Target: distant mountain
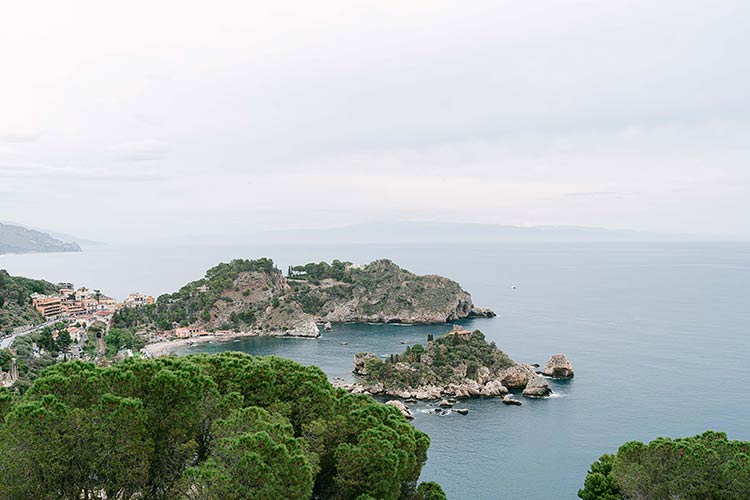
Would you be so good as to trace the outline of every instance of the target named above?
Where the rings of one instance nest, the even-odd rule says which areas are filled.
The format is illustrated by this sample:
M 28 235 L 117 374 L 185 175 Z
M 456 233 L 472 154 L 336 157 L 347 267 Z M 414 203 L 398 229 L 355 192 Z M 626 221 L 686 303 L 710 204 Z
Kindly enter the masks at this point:
M 0 224 L 5 224 L 15 226 L 48 234 L 51 237 L 66 243 L 76 243 L 81 246 L 90 246 L 101 245 L 101 242 L 90 240 L 76 236 L 40 227 L 32 227 L 24 224 L 9 220 L 0 220 Z
M 78 243 L 66 243 L 50 236 L 49 234 L 25 228 L 20 226 L 0 223 L 0 254 L 7 253 L 24 253 L 47 252 L 80 252 L 81 248 Z
M 692 235 L 671 234 L 572 226 L 531 226 L 527 227 L 489 224 L 425 222 L 385 222 L 357 224 L 337 228 L 270 231 L 255 234 L 253 240 L 269 243 L 310 244 L 386 244 L 390 243 L 405 244 L 495 243 L 512 242 L 597 242 L 654 241 L 685 241 L 703 239 Z

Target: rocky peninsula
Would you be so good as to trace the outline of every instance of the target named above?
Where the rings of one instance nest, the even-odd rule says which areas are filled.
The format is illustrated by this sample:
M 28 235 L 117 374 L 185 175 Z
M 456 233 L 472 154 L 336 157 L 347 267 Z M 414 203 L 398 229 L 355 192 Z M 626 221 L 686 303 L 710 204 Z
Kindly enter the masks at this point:
M 78 243 L 72 242 L 64 242 L 51 236 L 46 233 L 11 224 L 0 223 L 0 254 L 11 253 L 18 253 L 16 254 L 47 252 L 47 253 L 62 252 L 81 252 L 82 250 Z
M 494 317 L 495 313 L 488 309 L 475 306 L 469 293 L 463 290 L 458 283 L 442 276 L 434 275 L 419 276 L 404 269 L 387 259 L 382 259 L 363 266 L 355 265 L 349 262 L 315 263 L 290 268 L 288 282 L 294 291 L 291 298 L 300 304 L 306 313 L 313 315 L 318 323 L 339 323 L 354 322 L 428 324 L 449 322 L 471 317 Z
M 178 331 L 184 329 L 202 334 L 241 333 L 247 335 L 318 337 L 320 333 L 319 325 L 349 322 L 401 323 L 425 324 L 446 322 L 471 317 L 494 317 L 493 311 L 473 305 L 470 294 L 454 281 L 437 275 L 419 276 L 401 268 L 389 260 L 379 260 L 362 266 L 336 260 L 330 264 L 323 262 L 290 267 L 286 276 L 276 267 L 271 259 L 263 258 L 255 260 L 236 260 L 218 265 L 208 270 L 204 278 L 187 284 L 177 292 L 159 297 L 155 304 L 119 311 L 114 320 L 117 326 L 133 328 L 145 333 Z
M 352 393 L 393 396 L 405 399 L 433 400 L 448 397 L 460 398 L 477 397 L 505 397 L 512 391 L 521 391 L 524 396 L 532 398 L 543 398 L 553 393 L 546 378 L 536 371 L 534 366 L 516 362 L 492 342 L 487 342 L 483 333 L 477 330 L 472 332 L 456 326 L 451 332 L 436 338 L 429 337 L 425 346 L 418 344 L 406 348 L 405 352 L 382 359 L 373 353 L 359 353 L 355 355 L 353 372 L 357 375 L 358 382 L 343 386 Z M 554 372 L 562 379 L 573 375 L 572 366 L 564 354 L 556 354 L 545 366 L 566 366 L 567 372 Z

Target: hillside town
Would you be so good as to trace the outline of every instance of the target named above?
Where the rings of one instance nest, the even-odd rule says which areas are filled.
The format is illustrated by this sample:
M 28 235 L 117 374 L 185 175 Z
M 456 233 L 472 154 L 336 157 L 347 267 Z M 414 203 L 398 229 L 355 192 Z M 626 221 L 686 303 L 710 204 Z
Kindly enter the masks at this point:
M 138 293 L 132 293 L 122 302 L 118 302 L 114 299 L 102 294 L 100 290 L 93 290 L 83 287 L 74 290 L 71 284 L 60 284 L 61 288 L 57 294 L 51 295 L 46 295 L 35 293 L 31 295 L 32 303 L 35 309 L 47 319 L 67 319 L 93 315 L 104 317 L 111 316 L 118 310 L 125 307 L 138 307 L 156 302 L 154 297 Z
M 96 362 L 103 356 L 106 348 L 105 337 L 112 327 L 114 314 L 124 308 L 136 308 L 155 303 L 154 297 L 140 293 L 131 293 L 121 303 L 98 290 L 81 287 L 76 289 L 71 283 L 59 283 L 57 293 L 45 294 L 35 292 L 29 295 L 32 307 L 45 319 L 41 324 L 20 326 L 5 336 L 0 336 L 0 351 L 5 350 L 13 357 L 8 360 L 6 370 L 0 363 L 0 386 L 10 387 L 19 379 L 18 358 L 24 358 L 57 362 L 77 359 Z

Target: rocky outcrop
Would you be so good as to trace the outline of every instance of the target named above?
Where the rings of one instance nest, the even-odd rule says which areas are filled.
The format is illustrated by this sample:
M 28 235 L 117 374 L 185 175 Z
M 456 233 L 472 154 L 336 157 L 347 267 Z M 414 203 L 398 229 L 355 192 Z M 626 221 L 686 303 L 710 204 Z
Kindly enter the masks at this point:
M 503 396 L 502 402 L 507 405 L 514 405 L 521 406 L 523 403 L 520 401 L 513 398 L 512 395 L 509 394 L 504 397 Z
M 277 336 L 312 337 L 316 338 L 320 336 L 319 327 L 312 317 L 304 313 L 301 307 L 295 303 L 292 302 L 288 303 L 284 303 L 279 306 L 271 304 L 264 310 L 257 324 L 261 334 Z
M 492 318 L 497 317 L 496 313 L 489 308 L 483 307 L 479 307 L 472 304 L 471 310 L 469 312 L 468 317 Z
M 543 375 L 554 378 L 567 379 L 574 377 L 574 371 L 572 365 L 565 354 L 554 354 L 546 363 L 542 371 Z
M 204 278 L 187 284 L 177 292 L 159 297 L 158 307 L 140 309 L 137 315 L 128 310 L 115 316 L 117 326 L 156 330 L 165 323 L 208 331 L 230 330 L 253 335 L 273 335 L 319 337 L 319 324 L 328 332 L 334 323 L 357 322 L 396 323 L 442 323 L 470 317 L 491 317 L 495 314 L 488 309 L 478 308 L 472 303 L 471 296 L 454 281 L 437 275 L 419 276 L 404 270 L 389 260 L 379 260 L 364 266 L 334 261 L 333 266 L 324 263 L 299 266 L 289 270 L 290 275 L 286 278 L 269 258 L 252 260 L 237 259 L 227 263 L 222 263 L 208 270 Z
M 344 388 L 356 394 L 386 395 L 415 400 L 446 400 L 451 403 L 451 398 L 498 397 L 506 398 L 511 390 L 521 390 L 524 396 L 532 398 L 543 398 L 553 393 L 547 380 L 536 373 L 533 365 L 515 362 L 493 344 L 487 342 L 480 331 L 470 332 L 458 328 L 429 342 L 425 347 L 418 343 L 406 348 L 406 352 L 382 360 L 373 353 L 357 353 L 354 360 L 354 373 L 359 376 L 359 381 Z
M 375 359 L 379 358 L 373 353 L 367 353 L 361 352 L 355 354 L 354 359 L 354 366 L 353 373 L 360 376 L 364 376 L 368 375 L 366 365 L 368 360 Z
M 406 348 L 406 352 L 382 360 L 373 353 L 358 353 L 354 360 L 354 373 L 360 376 L 358 384 L 363 389 L 357 389 L 373 394 L 382 387 L 385 393 L 402 398 L 435 399 L 445 396 L 462 398 L 479 397 L 499 397 L 508 393 L 508 388 L 503 382 L 504 378 L 522 378 L 515 375 L 516 371 L 522 374 L 524 386 L 532 371 L 524 365 L 520 367 L 492 343 L 488 343 L 480 331 L 471 332 L 461 329 L 455 329 L 445 335 L 429 341 L 425 347 L 417 343 Z
M 530 365 L 521 364 L 517 364 L 502 371 L 499 376 L 500 382 L 509 389 L 521 389 L 525 388 L 530 379 L 536 376 L 536 375 L 533 369 Z
M 458 283 L 447 278 L 435 275 L 418 276 L 401 268 L 391 261 L 382 259 L 363 266 L 356 266 L 350 263 L 338 264 L 342 267 L 330 276 L 321 271 L 317 265 L 298 266 L 294 269 L 316 269 L 321 276 L 313 274 L 300 276 L 288 282 L 295 288 L 294 299 L 304 304 L 307 312 L 314 315 L 319 322 L 342 323 L 351 322 L 427 324 L 449 322 L 471 317 L 494 317 L 495 313 L 486 308 L 479 308 L 473 304 L 470 294 L 463 290 Z
M 400 401 L 396 400 L 391 400 L 384 403 L 387 405 L 392 406 L 398 409 L 404 417 L 408 420 L 413 420 L 414 416 L 406 405 Z
M 530 378 L 523 391 L 524 396 L 532 398 L 541 398 L 549 396 L 552 392 L 548 382 L 541 377 L 535 375 Z

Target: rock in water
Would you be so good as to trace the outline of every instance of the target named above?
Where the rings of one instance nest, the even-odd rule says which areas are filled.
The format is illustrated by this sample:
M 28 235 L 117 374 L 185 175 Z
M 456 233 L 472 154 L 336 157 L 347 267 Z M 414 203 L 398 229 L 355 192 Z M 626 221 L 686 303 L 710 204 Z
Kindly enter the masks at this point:
M 521 406 L 523 403 L 520 401 L 513 398 L 512 395 L 508 394 L 508 395 L 504 396 L 502 400 L 503 403 L 507 405 L 514 405 Z
M 573 378 L 574 374 L 572 365 L 565 354 L 554 354 L 546 364 L 542 372 L 546 376 L 565 379 Z
M 465 408 L 460 408 L 462 409 L 456 409 L 455 411 L 459 414 L 463 415 L 467 415 L 469 412 L 469 410 Z
M 440 407 L 445 408 L 452 408 L 454 404 L 450 402 L 447 400 L 442 400 L 439 404 Z
M 413 420 L 414 418 L 408 407 L 400 401 L 396 400 L 390 400 L 384 404 L 392 406 L 398 409 L 405 418 L 409 420 Z
M 332 327 L 332 324 L 330 322 L 326 322 L 324 326 L 324 331 L 331 331 Z
M 529 380 L 524 390 L 523 391 L 523 395 L 527 397 L 536 398 L 546 397 L 550 395 L 552 391 L 547 381 L 541 377 L 535 376 Z
M 500 375 L 500 380 L 503 386 L 509 389 L 521 389 L 525 387 L 530 379 L 535 375 L 534 371 L 529 365 L 518 364 L 505 369 Z

